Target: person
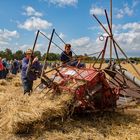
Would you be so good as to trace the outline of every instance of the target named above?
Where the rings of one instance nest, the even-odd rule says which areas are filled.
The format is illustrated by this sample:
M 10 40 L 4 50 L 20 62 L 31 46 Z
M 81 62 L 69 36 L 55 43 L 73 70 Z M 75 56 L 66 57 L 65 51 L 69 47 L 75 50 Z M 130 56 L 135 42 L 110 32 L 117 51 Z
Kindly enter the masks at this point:
M 71 44 L 65 44 L 64 50 L 65 49 L 61 54 L 60 58 L 63 65 L 67 65 L 76 67 L 81 68 L 81 67 L 85 67 L 85 64 L 80 62 L 80 58 L 78 61 L 78 59 L 76 60 L 72 60 L 72 53 L 71 48 Z
M 32 91 L 33 85 L 33 81 L 37 79 L 38 74 L 41 70 L 41 66 L 39 62 L 37 57 L 33 58 L 32 57 L 32 49 L 27 49 L 26 54 L 27 55 L 23 58 L 22 62 L 21 77 L 23 85 L 24 93 L 25 94 L 27 93 L 29 96 Z M 29 63 L 30 59 L 33 59 L 32 64 L 29 68 Z
M 2 62 L 2 58 L 0 56 L 0 79 L 4 78 L 3 77 L 3 73 L 4 67 Z
M 13 75 L 14 73 L 16 75 L 19 69 L 19 64 L 17 60 L 15 59 L 14 59 L 11 70 L 13 71 L 11 71 Z
M 9 74 L 8 66 L 6 58 L 3 58 L 2 60 L 3 68 L 4 66 L 3 71 L 3 78 L 6 79 L 8 72 Z

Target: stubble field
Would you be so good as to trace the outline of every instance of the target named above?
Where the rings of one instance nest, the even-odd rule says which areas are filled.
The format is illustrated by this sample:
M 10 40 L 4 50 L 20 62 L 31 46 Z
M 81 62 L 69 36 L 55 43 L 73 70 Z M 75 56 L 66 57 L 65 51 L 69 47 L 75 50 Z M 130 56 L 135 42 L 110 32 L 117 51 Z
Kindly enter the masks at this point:
M 52 94 L 48 93 L 47 94 L 47 90 L 40 93 L 32 93 L 31 96 L 23 95 L 22 84 L 20 78 L 20 73 L 16 76 L 12 76 L 5 80 L 0 80 L 0 139 L 3 140 L 64 140 L 121 140 L 119 139 L 126 140 L 140 140 L 140 128 L 139 130 L 140 122 L 140 106 L 138 105 L 132 108 L 133 107 L 123 110 L 116 110 L 116 112 L 109 112 L 101 113 L 103 112 L 92 113 L 88 113 L 76 114 L 70 117 L 66 117 L 68 112 L 68 108 L 72 100 L 72 95 L 68 95 L 67 93 L 62 94 L 57 97 L 52 98 Z M 129 64 L 125 64 L 122 66 L 130 71 L 134 74 L 136 74 Z M 39 78 L 34 84 L 35 88 L 39 82 Z M 136 65 L 138 71 L 140 68 L 140 64 Z

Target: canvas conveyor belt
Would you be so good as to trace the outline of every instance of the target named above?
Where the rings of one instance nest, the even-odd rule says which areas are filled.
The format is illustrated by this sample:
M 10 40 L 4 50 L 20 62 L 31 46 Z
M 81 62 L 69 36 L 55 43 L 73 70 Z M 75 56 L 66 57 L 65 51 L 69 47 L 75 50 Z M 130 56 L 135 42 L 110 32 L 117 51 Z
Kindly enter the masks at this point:
M 108 69 L 105 69 L 105 72 L 109 75 L 110 75 L 111 78 L 110 83 L 111 86 L 115 86 L 113 85 L 117 86 L 121 88 L 120 95 L 122 95 L 127 97 L 131 97 L 136 99 L 140 99 L 140 87 L 136 84 L 134 84 L 136 83 L 128 78 L 130 77 L 127 77 L 123 74 L 122 73 L 120 70 L 116 69 L 112 70 Z M 132 75 L 131 76 L 132 78 Z M 138 79 L 137 80 L 138 82 Z

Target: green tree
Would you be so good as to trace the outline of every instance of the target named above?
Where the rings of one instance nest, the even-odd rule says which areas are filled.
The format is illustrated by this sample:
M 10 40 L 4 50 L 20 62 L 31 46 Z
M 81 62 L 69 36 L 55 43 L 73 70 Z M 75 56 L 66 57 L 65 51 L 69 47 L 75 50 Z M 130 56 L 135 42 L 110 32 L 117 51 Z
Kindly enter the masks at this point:
M 22 50 L 19 50 L 17 51 L 13 54 L 15 59 L 20 60 L 24 57 L 24 54 Z
M 5 52 L 4 51 L 0 51 L 0 57 L 5 58 Z
M 6 48 L 5 51 L 5 56 L 7 60 L 9 60 L 13 59 L 13 55 L 11 50 L 8 48 Z
M 34 54 L 34 56 L 37 56 L 40 61 L 41 59 L 41 52 L 39 51 L 35 51 Z
M 60 54 L 50 53 L 49 52 L 47 59 L 47 60 L 54 61 L 61 59 L 60 58 Z M 43 61 L 44 60 L 46 56 L 46 52 L 42 57 Z

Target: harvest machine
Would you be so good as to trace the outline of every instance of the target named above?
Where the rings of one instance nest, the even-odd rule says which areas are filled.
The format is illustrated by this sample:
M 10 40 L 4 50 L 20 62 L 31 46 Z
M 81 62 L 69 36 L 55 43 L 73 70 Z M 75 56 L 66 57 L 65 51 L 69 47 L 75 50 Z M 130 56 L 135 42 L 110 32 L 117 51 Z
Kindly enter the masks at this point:
M 139 72 L 131 62 L 127 56 L 115 40 L 110 25 L 108 17 L 106 10 L 105 9 L 105 13 L 108 25 L 109 32 L 94 14 L 94 17 L 104 30 L 107 34 L 105 41 L 104 47 L 99 54 L 96 61 L 90 67 L 82 68 L 74 67 L 67 65 L 60 65 L 48 70 L 45 66 L 50 49 L 51 45 L 52 44 L 57 47 L 63 51 L 57 44 L 53 42 L 53 37 L 54 35 L 58 36 L 61 41 L 65 44 L 65 43 L 58 35 L 55 31 L 55 29 L 53 29 L 52 33 L 50 38 L 40 31 L 38 31 L 34 42 L 33 49 L 35 48 L 37 40 L 39 34 L 42 35 L 49 40 L 48 48 L 46 54 L 42 71 L 40 78 L 41 80 L 39 85 L 35 89 L 35 90 L 39 88 L 42 91 L 47 88 L 49 92 L 52 91 L 52 94 L 61 94 L 59 93 L 68 94 L 72 94 L 74 98 L 73 107 L 84 110 L 89 109 L 94 111 L 99 110 L 113 109 L 113 110 L 117 107 L 117 103 L 123 105 L 124 102 L 140 99 L 140 81 L 136 77 L 132 75 L 126 70 L 122 68 L 117 50 L 119 49 L 121 53 L 125 56 L 127 60 L 132 66 L 139 76 L 140 76 Z M 107 45 L 109 39 L 112 41 L 116 56 L 116 61 L 110 60 L 109 66 L 106 68 L 101 68 L 104 61 Z M 98 69 L 94 66 L 100 57 L 100 63 Z M 77 56 L 70 61 L 75 61 L 79 58 Z

